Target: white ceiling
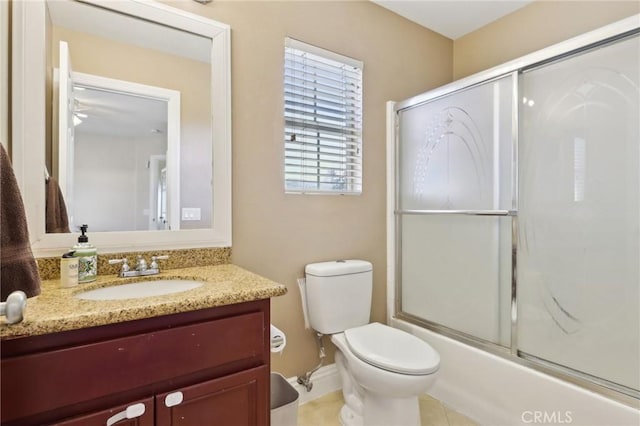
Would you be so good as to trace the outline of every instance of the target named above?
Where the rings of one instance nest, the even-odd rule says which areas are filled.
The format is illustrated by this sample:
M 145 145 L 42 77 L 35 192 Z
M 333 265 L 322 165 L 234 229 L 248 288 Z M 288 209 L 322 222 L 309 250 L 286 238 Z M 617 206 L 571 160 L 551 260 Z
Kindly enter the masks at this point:
M 119 92 L 102 90 L 94 88 L 74 85 L 74 95 L 75 101 L 74 114 L 83 121 L 75 126 L 75 134 L 110 135 L 119 137 L 138 138 L 149 134 L 166 135 L 168 114 L 166 101 Z
M 486 25 L 532 2 L 534 0 L 495 0 L 491 1 L 485 0 L 372 0 L 373 2 L 423 26 L 454 40 Z

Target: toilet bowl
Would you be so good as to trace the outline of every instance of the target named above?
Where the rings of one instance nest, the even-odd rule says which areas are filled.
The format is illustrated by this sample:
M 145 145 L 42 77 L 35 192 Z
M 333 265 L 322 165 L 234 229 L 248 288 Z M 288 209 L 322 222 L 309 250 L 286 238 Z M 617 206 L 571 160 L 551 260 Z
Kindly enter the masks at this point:
M 416 426 L 420 425 L 420 418 L 418 396 L 426 392 L 435 381 L 440 362 L 439 354 L 423 341 L 403 331 L 377 323 L 372 323 L 367 325 L 332 335 L 331 340 L 337 347 L 336 362 L 342 378 L 345 406 L 341 411 L 341 423 L 346 426 L 367 425 L 409 425 Z
M 369 323 L 372 286 L 372 266 L 369 262 L 358 260 L 342 260 L 306 265 L 306 281 L 302 294 L 305 313 L 312 328 L 319 333 L 331 335 L 331 340 L 337 348 L 335 359 L 341 377 L 345 404 L 340 411 L 340 422 L 346 426 L 420 426 L 418 396 L 428 390 L 435 380 L 440 363 L 439 354 L 425 342 L 406 332 L 378 323 Z

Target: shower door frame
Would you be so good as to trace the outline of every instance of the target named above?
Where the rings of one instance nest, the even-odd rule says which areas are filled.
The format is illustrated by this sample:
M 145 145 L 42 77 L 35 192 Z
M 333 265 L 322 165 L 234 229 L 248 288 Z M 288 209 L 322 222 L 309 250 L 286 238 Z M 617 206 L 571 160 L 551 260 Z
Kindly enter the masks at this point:
M 517 363 L 582 387 L 636 408 L 640 398 L 640 392 L 595 376 L 533 356 L 520 353 L 518 349 L 517 274 L 518 208 L 518 155 L 520 75 L 524 72 L 602 46 L 620 41 L 640 34 L 640 14 L 630 17 L 487 70 L 397 103 L 390 101 L 387 105 L 388 173 L 387 195 L 388 213 L 388 247 L 389 317 L 394 317 L 425 328 Z M 399 112 L 502 78 L 511 76 L 513 85 L 512 116 L 512 210 L 402 210 L 400 205 L 399 152 Z M 402 311 L 402 278 L 401 274 L 402 254 L 401 222 L 402 216 L 412 214 L 436 214 L 508 217 L 512 218 L 511 271 L 510 346 L 506 347 Z

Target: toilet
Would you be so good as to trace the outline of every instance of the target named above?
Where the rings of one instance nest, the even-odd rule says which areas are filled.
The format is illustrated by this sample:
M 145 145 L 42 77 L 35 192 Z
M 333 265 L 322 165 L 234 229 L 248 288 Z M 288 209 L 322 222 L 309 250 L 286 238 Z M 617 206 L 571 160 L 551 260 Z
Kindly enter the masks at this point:
M 306 280 L 303 295 L 310 327 L 319 333 L 331 335 L 331 340 L 337 348 L 335 356 L 336 364 L 341 377 L 345 403 L 340 412 L 340 422 L 346 426 L 405 426 L 420 426 L 418 396 L 428 390 L 435 381 L 440 362 L 439 354 L 425 342 L 406 332 L 378 323 L 369 323 L 372 297 L 372 264 L 362 260 L 339 260 L 310 264 L 305 267 Z

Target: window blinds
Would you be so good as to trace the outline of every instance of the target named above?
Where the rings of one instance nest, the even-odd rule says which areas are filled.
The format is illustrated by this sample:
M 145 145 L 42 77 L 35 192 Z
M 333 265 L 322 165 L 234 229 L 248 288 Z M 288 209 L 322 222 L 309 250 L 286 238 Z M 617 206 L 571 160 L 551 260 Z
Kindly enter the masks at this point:
M 359 194 L 362 190 L 362 62 L 291 39 L 287 38 L 285 45 L 284 88 L 284 114 L 285 124 L 284 141 L 285 191 L 297 193 L 322 193 Z

